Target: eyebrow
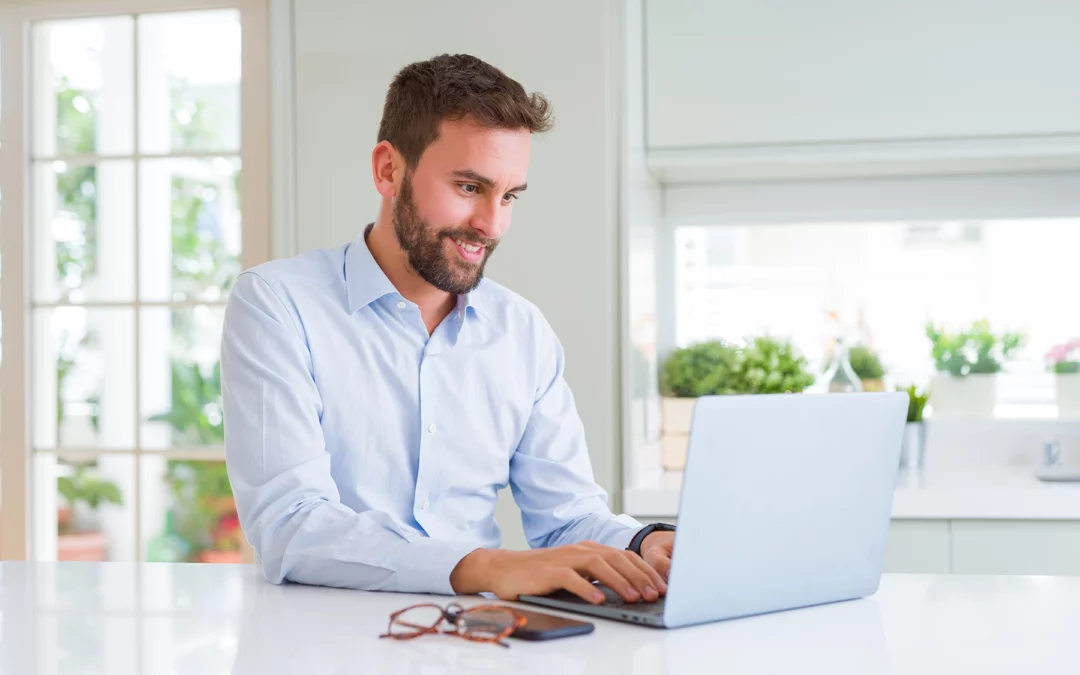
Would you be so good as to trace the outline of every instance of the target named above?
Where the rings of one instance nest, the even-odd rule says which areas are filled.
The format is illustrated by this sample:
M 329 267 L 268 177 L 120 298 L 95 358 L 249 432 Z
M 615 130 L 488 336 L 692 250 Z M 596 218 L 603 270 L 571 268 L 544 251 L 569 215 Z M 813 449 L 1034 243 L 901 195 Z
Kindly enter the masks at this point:
M 474 181 L 490 188 L 495 188 L 495 181 L 472 170 L 456 170 L 452 173 L 455 177 Z M 508 193 L 525 191 L 527 188 L 527 183 L 522 184 L 512 188 L 507 191 Z

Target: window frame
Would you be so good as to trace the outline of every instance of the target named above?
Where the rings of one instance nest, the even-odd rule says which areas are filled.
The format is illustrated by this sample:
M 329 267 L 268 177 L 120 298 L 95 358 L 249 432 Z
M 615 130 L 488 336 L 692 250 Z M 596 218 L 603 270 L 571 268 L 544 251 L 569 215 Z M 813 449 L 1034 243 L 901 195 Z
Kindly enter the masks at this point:
M 30 480 L 33 455 L 29 399 L 31 382 L 31 295 L 29 245 L 30 186 L 28 176 L 31 169 L 30 136 L 31 25 L 38 21 L 226 9 L 238 9 L 241 23 L 240 152 L 242 171 L 239 181 L 243 199 L 240 264 L 243 270 L 271 259 L 272 246 L 278 255 L 286 253 L 273 239 L 271 211 L 292 208 L 288 200 L 278 197 L 273 205 L 271 183 L 270 59 L 269 0 L 90 0 L 83 2 L 21 4 L 0 9 L 0 155 L 0 183 L 5 199 L 0 215 L 0 252 L 5 268 L 0 286 L 0 308 L 4 322 L 3 360 L 0 369 L 0 495 L 3 507 L 0 511 L 0 560 L 24 560 L 30 558 L 33 511 Z M 224 460 L 224 448 L 144 450 L 138 447 L 119 453 L 137 458 L 141 454 L 172 459 Z M 136 458 L 134 511 L 137 542 L 140 535 L 140 473 Z M 58 457 L 80 457 L 107 452 L 59 449 L 47 451 Z M 251 548 L 244 546 L 243 559 L 252 560 Z M 139 307 L 139 297 L 121 305 Z M 146 552 L 137 546 L 137 558 L 141 560 Z

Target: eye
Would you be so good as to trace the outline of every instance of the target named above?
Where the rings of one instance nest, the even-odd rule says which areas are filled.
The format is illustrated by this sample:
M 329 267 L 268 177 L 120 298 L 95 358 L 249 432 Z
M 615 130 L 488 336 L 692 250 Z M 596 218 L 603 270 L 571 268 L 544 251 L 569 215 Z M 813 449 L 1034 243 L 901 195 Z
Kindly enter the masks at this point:
M 472 184 L 460 184 L 461 189 L 468 194 L 479 194 L 479 186 Z
M 507 193 L 504 197 L 504 201 L 510 202 L 511 201 L 519 199 L 519 195 L 515 193 Z

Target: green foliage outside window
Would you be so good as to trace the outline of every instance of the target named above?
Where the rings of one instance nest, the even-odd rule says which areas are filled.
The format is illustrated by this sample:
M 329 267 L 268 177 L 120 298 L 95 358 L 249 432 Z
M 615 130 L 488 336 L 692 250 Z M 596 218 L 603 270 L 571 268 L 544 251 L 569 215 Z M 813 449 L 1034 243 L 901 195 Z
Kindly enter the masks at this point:
M 172 218 L 172 270 L 174 298 L 217 300 L 228 291 L 240 265 L 227 249 L 220 231 L 209 218 L 220 205 L 217 184 L 176 175 L 171 182 Z M 183 540 L 182 546 L 172 547 L 194 561 L 204 550 L 235 550 L 239 545 L 239 530 L 224 462 L 193 460 L 169 460 L 165 479 L 172 496 L 172 510 L 164 527 Z M 69 220 L 72 226 L 56 244 L 56 276 L 64 297 L 97 273 L 96 173 L 94 166 L 69 166 L 57 175 L 57 218 Z M 220 396 L 220 363 L 207 366 L 176 355 L 171 360 L 171 407 L 150 419 L 169 423 L 173 446 L 221 446 L 224 438 Z M 60 154 L 90 154 L 95 152 L 95 108 L 93 98 L 63 77 L 57 86 L 57 149 Z M 211 102 L 192 96 L 184 82 L 172 82 L 172 137 L 176 147 L 203 148 L 216 145 L 218 114 Z M 94 342 L 94 335 L 66 336 L 57 361 L 57 426 L 62 426 L 65 414 L 64 383 L 76 364 L 78 350 Z M 192 312 L 176 311 L 172 315 L 173 343 L 190 347 L 196 340 Z M 77 467 L 74 477 L 62 477 L 57 484 L 62 496 L 76 496 L 85 467 Z M 233 173 L 233 189 L 238 189 L 238 172 Z M 97 393 L 93 393 L 87 402 L 96 403 Z M 97 426 L 96 412 L 91 421 Z

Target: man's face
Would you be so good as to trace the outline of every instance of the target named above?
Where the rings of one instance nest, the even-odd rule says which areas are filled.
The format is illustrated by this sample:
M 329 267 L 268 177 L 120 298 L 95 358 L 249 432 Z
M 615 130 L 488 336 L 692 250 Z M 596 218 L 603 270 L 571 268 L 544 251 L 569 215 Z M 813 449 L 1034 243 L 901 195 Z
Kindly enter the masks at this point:
M 509 225 L 513 202 L 525 188 L 531 138 L 527 130 L 486 129 L 464 121 L 442 123 L 438 140 L 426 148 L 415 168 L 406 174 L 393 207 L 393 224 L 400 245 L 410 264 L 423 279 L 440 290 L 456 295 L 471 292 L 481 280 L 485 264 Z

